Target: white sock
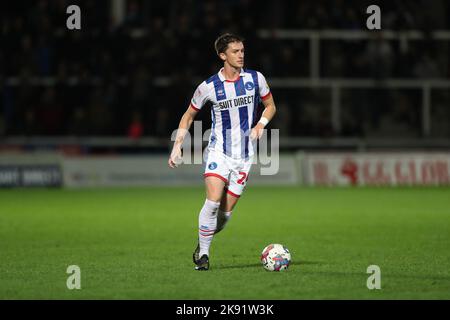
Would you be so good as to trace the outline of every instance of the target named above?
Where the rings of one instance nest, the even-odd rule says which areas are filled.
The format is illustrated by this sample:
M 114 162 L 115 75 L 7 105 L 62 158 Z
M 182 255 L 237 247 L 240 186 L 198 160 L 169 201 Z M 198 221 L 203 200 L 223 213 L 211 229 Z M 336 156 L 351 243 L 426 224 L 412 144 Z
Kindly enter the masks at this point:
M 227 223 L 231 217 L 232 211 L 226 212 L 219 209 L 217 216 L 217 226 L 215 234 L 219 233 L 220 231 L 224 229 Z
M 214 234 L 216 230 L 217 222 L 217 212 L 221 202 L 216 202 L 206 199 L 203 207 L 200 212 L 199 217 L 199 240 L 200 250 L 199 255 L 200 257 L 205 254 L 209 256 L 209 250 Z

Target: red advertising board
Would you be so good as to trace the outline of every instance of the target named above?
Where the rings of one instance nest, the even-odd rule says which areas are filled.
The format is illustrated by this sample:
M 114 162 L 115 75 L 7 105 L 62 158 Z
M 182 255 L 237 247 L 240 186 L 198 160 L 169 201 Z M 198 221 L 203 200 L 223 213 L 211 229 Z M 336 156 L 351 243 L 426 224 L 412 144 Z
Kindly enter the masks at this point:
M 335 153 L 317 153 L 305 155 L 303 166 L 306 183 L 310 185 L 324 185 L 328 186 L 337 185 L 361 186 L 400 185 L 450 185 L 450 153 L 347 153 L 343 154 Z

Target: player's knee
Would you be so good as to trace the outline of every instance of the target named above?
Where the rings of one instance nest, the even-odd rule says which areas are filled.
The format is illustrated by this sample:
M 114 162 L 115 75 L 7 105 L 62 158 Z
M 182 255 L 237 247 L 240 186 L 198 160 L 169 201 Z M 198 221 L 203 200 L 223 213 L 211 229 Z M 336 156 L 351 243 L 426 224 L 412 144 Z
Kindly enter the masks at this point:
M 222 199 L 223 192 L 221 192 L 218 190 L 208 190 L 206 194 L 206 198 L 211 201 L 220 203 Z

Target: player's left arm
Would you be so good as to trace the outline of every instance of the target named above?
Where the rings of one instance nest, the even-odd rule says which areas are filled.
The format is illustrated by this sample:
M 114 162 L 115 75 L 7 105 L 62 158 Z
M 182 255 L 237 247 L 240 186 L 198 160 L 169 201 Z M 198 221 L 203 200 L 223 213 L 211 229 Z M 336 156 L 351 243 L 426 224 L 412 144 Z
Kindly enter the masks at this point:
M 264 110 L 260 119 L 257 124 L 253 127 L 251 132 L 250 137 L 252 140 L 256 139 L 260 139 L 264 131 L 265 126 L 272 120 L 276 112 L 276 108 L 275 103 L 273 97 L 271 93 L 269 93 L 267 97 L 263 99 Z

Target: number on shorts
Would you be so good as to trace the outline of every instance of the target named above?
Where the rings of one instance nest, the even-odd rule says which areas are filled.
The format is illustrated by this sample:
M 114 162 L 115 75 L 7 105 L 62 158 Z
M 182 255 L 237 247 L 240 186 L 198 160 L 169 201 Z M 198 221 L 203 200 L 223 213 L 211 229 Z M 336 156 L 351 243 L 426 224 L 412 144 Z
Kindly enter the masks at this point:
M 241 178 L 236 182 L 239 184 L 243 185 L 246 180 L 248 180 L 248 176 L 247 173 L 243 172 L 239 172 L 239 175 L 241 175 Z

